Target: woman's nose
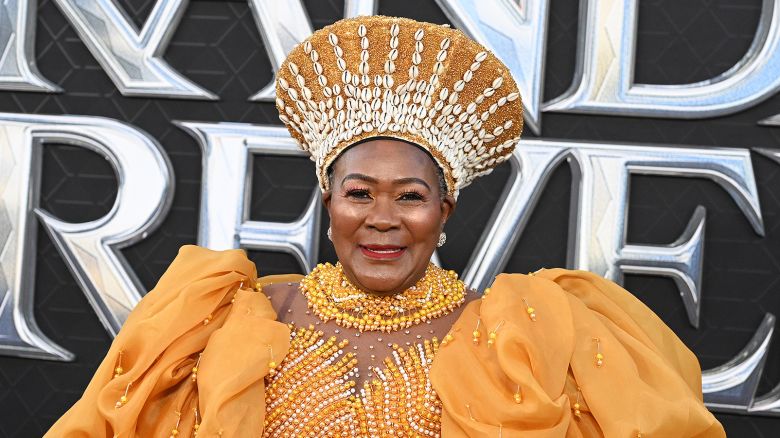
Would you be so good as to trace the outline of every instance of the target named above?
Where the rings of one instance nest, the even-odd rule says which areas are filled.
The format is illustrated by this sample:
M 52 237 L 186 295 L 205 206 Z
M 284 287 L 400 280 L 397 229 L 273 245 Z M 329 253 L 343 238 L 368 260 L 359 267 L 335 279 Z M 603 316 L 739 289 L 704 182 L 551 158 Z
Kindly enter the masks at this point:
M 399 227 L 400 221 L 393 200 L 388 199 L 378 198 L 373 204 L 366 217 L 366 225 L 379 231 L 387 231 Z

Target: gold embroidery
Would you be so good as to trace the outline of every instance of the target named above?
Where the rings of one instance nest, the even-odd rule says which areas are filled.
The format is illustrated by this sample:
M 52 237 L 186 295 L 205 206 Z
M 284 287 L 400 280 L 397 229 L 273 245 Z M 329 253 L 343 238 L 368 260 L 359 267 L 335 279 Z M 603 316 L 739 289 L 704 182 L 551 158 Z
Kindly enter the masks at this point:
M 370 437 L 393 435 L 432 437 L 440 435 L 441 413 L 441 402 L 433 390 L 429 377 L 429 368 L 440 343 L 435 339 L 406 348 L 394 344 L 392 357 L 384 359 L 384 369 L 374 368 L 375 379 L 364 383 L 363 388 L 357 391 L 353 379 L 357 373 L 357 360 L 352 352 L 343 352 L 349 341 L 332 338 L 325 339 L 322 333 L 311 328 L 295 328 L 291 333 L 291 346 L 288 354 L 279 367 L 277 374 L 266 378 L 266 402 L 265 437 L 292 436 L 337 436 Z

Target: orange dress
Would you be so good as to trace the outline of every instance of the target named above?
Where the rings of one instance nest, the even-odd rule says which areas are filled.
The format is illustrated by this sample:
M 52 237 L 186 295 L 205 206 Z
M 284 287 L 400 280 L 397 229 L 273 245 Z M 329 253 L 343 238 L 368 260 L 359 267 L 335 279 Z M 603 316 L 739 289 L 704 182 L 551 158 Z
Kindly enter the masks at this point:
M 437 348 L 427 375 L 439 403 L 442 437 L 724 437 L 724 429 L 702 403 L 700 367 L 696 358 L 659 318 L 631 294 L 609 281 L 588 272 L 553 269 L 531 275 L 499 274 L 486 297 L 468 304 L 450 331 L 449 340 Z M 160 280 L 132 312 L 80 400 L 50 430 L 46 437 L 257 437 L 263 434 L 269 366 L 283 361 L 292 347 L 290 327 L 278 321 L 268 298 L 250 287 L 259 282 L 286 281 L 290 278 L 257 279 L 257 270 L 242 250 L 214 251 L 186 245 Z M 471 334 L 478 318 L 485 328 L 496 330 L 493 346 L 472 344 Z M 522 400 L 513 397 L 520 387 Z M 533 305 L 534 319 L 527 311 Z

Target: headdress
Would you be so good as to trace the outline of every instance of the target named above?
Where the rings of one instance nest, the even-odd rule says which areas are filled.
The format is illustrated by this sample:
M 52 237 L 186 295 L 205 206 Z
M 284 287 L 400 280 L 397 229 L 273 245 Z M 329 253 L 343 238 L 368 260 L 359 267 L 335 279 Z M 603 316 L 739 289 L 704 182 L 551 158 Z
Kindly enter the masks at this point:
M 328 168 L 342 151 L 358 142 L 374 137 L 389 137 L 413 143 L 428 151 L 443 171 L 449 193 L 455 196 L 476 177 L 490 172 L 496 165 L 509 157 L 522 132 L 522 107 L 517 86 L 508 69 L 496 56 L 461 32 L 450 27 L 401 18 L 369 16 L 341 20 L 316 32 L 292 50 L 278 72 L 276 90 L 276 103 L 282 120 L 302 148 L 312 155 L 321 189 L 328 190 Z

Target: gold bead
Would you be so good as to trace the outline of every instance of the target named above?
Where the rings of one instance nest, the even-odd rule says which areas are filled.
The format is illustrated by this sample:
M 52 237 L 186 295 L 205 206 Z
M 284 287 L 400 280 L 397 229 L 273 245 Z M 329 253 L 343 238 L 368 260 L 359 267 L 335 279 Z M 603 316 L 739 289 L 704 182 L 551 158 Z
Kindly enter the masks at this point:
M 121 366 L 117 366 L 115 369 L 115 373 L 116 375 L 120 375 L 123 374 L 124 371 L 122 367 Z
M 522 403 L 522 397 L 520 393 L 518 392 L 519 393 L 515 393 L 513 399 L 514 397 L 514 402 L 518 404 Z

